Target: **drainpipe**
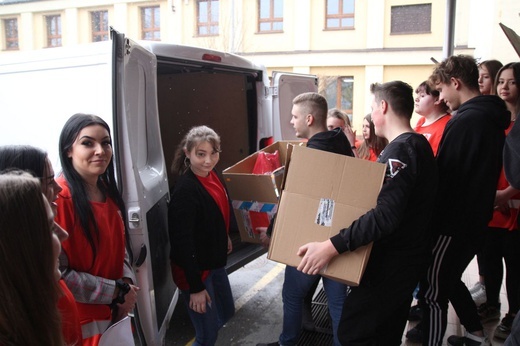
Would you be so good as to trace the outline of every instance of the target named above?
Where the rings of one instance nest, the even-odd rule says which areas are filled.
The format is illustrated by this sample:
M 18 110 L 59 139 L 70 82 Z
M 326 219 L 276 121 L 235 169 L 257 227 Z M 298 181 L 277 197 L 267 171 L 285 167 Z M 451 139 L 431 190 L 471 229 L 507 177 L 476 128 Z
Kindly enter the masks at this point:
M 455 18 L 456 0 L 446 0 L 446 15 L 445 20 L 446 20 L 444 41 L 443 48 L 443 59 L 453 55 L 454 47 Z

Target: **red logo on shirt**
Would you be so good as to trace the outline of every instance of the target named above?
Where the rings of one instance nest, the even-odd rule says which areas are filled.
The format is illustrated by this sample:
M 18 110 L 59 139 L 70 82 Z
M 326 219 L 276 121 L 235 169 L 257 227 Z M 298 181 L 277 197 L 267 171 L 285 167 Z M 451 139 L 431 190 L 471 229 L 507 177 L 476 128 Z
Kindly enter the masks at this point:
M 407 164 L 404 163 L 399 160 L 395 159 L 389 159 L 388 161 L 389 173 L 391 178 L 395 177 L 401 170 L 407 167 Z

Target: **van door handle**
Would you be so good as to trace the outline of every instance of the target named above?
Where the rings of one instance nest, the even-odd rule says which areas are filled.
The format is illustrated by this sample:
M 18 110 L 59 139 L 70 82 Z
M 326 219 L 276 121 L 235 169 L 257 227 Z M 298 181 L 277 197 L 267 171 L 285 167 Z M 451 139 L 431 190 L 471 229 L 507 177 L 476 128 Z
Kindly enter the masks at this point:
M 129 226 L 134 229 L 138 228 L 140 224 L 140 208 L 134 208 L 129 208 L 128 212 L 128 216 Z

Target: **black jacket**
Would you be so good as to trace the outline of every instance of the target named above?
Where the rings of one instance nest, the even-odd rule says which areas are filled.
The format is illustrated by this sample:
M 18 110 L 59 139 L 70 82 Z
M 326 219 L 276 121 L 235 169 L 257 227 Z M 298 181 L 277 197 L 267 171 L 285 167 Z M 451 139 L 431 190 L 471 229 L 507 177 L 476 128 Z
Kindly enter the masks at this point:
M 439 190 L 434 211 L 432 222 L 435 231 L 439 234 L 452 236 L 458 234 L 463 236 L 474 234 L 475 230 L 486 226 L 492 217 L 493 207 L 498 179 L 502 166 L 502 156 L 505 132 L 510 123 L 510 115 L 503 100 L 496 96 L 477 96 L 462 104 L 446 126 L 441 140 L 436 158 L 439 170 Z
M 411 132 L 402 134 L 389 143 L 378 158 L 378 162 L 386 163 L 386 177 L 378 197 L 376 207 L 363 215 L 349 227 L 341 230 L 339 234 L 330 238 L 338 253 L 353 251 L 361 246 L 374 242 L 367 271 L 373 266 L 391 265 L 395 260 L 400 263 L 415 262 L 411 259 L 424 259 L 424 263 L 428 257 L 431 232 L 428 226 L 437 188 L 438 178 L 434 156 L 430 145 L 423 135 Z
M 192 294 L 206 289 L 201 279 L 201 271 L 220 268 L 226 266 L 228 237 L 223 216 L 216 202 L 190 169 L 178 179 L 172 193 L 168 212 L 169 220 L 169 233 L 171 248 L 170 259 L 184 270 Z

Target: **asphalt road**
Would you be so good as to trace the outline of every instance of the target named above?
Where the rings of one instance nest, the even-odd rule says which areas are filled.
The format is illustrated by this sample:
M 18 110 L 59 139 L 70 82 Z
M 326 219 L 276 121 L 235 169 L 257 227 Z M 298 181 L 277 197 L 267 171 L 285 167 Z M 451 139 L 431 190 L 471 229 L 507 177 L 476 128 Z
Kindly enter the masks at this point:
M 255 345 L 260 342 L 269 342 L 276 341 L 282 328 L 282 309 L 281 292 L 285 265 L 280 264 L 269 260 L 263 255 L 245 266 L 229 275 L 231 286 L 235 300 L 235 315 L 220 331 L 216 346 L 229 346 L 236 345 L 244 346 Z M 170 346 L 190 345 L 194 336 L 194 331 L 181 296 L 172 317 L 166 336 L 165 345 Z

